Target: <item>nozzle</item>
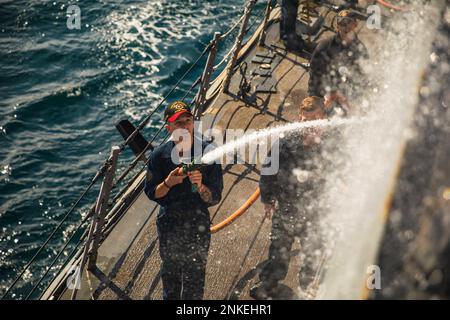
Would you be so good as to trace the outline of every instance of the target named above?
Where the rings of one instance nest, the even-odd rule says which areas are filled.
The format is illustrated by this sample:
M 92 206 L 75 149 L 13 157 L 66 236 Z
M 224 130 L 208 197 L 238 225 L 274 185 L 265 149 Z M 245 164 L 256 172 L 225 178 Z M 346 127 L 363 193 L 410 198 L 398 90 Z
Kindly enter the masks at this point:
M 183 174 L 188 174 L 186 173 L 190 172 L 202 169 L 200 168 L 206 165 L 202 164 L 196 164 L 194 159 L 192 162 L 188 163 L 183 163 L 181 167 L 181 169 Z M 192 192 L 198 192 L 198 188 L 197 185 L 193 184 L 192 185 Z

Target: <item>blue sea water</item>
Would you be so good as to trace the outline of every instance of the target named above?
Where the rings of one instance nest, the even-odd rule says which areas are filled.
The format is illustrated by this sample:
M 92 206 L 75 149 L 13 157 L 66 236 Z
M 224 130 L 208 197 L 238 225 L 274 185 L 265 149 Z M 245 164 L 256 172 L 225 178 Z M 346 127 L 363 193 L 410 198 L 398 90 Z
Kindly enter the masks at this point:
M 216 31 L 224 32 L 230 28 L 243 12 L 244 0 L 86 0 L 72 1 L 16 0 L 0 0 L 0 297 L 90 182 L 102 162 L 107 158 L 111 146 L 123 142 L 113 124 L 126 117 L 136 125 L 152 110 L 200 54 Z M 15 288 L 9 298 L 23 298 L 34 285 L 95 199 L 98 191 L 98 184 L 70 217 Z M 168 100 L 173 100 L 181 97 L 203 70 L 204 58 Z M 67 7 L 73 4 L 79 5 L 81 12 L 81 29 L 68 29 L 67 24 Z M 144 136 L 150 137 L 161 124 L 160 111 L 143 131 Z M 219 59 L 232 47 L 235 33 L 220 44 Z M 264 4 L 261 0 L 250 23 L 254 26 L 263 16 Z M 124 169 L 133 157 L 127 149 L 120 157 L 120 170 Z M 188 94 L 189 101 L 194 94 Z M 49 276 L 56 272 L 55 267 Z

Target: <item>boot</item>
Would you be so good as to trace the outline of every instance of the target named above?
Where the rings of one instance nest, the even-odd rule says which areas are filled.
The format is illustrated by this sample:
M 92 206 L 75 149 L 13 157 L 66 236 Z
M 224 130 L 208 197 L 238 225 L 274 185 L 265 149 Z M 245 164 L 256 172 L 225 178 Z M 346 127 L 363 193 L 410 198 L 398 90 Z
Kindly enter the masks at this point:
M 289 33 L 291 34 L 286 35 L 283 40 L 286 50 L 293 52 L 300 52 L 306 49 L 306 47 L 305 43 L 301 37 L 295 33 Z
M 251 288 L 249 293 L 252 298 L 256 300 L 265 300 L 272 299 L 277 296 L 276 295 L 278 286 L 278 282 L 267 282 L 259 281 Z
M 346 0 L 344 4 L 340 5 L 338 9 L 340 12 L 340 10 L 353 9 L 357 9 L 358 7 L 358 0 Z
M 301 268 L 299 275 L 299 283 L 300 287 L 303 292 L 307 292 L 310 285 L 314 282 L 316 275 L 316 269 L 312 268 L 310 264 L 304 264 Z

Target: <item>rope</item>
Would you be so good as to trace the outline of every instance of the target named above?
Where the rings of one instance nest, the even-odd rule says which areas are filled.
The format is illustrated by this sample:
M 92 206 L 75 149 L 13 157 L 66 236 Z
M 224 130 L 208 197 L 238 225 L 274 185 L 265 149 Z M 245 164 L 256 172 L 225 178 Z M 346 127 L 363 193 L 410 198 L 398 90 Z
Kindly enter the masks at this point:
M 232 53 L 236 46 L 236 44 L 235 44 L 218 64 L 213 67 L 213 71 L 216 71 L 223 63 L 227 61 Z
M 165 121 L 160 127 L 158 131 L 154 134 L 153 138 L 149 141 L 147 145 L 141 153 L 136 157 L 135 158 L 128 168 L 124 171 L 114 184 L 111 190 L 114 190 L 115 188 L 128 174 L 136 165 L 145 154 L 145 153 L 150 147 L 155 140 L 157 136 L 161 133 L 165 125 Z M 117 200 L 126 190 L 133 182 L 136 177 L 132 178 L 125 188 L 124 188 L 114 197 L 113 202 L 116 202 Z M 148 159 L 145 163 L 144 168 L 148 163 Z
M 152 140 L 148 142 L 146 146 L 141 153 L 137 156 L 135 158 L 129 166 L 121 175 L 114 184 L 111 190 L 113 190 L 128 174 L 136 165 L 150 148 L 151 148 L 152 144 L 152 143 L 162 130 L 164 128 L 165 122 L 159 129 L 152 139 Z
M 224 39 L 232 33 L 232 31 L 236 29 L 245 17 L 245 16 L 247 13 L 247 7 L 246 7 L 243 14 L 239 19 L 227 32 L 222 35 L 221 34 L 220 40 L 222 40 Z M 256 0 L 250 7 L 252 8 L 258 1 L 259 0 Z
M 37 283 L 29 293 L 25 299 L 27 301 L 39 286 L 43 280 L 47 275 L 51 269 L 56 263 L 61 255 L 67 247 L 76 234 L 87 220 L 89 216 L 90 215 L 86 215 L 86 216 L 78 226 L 71 236 L 66 242 L 64 246 L 52 262 L 47 268 L 45 272 L 42 277 L 41 277 Z
M 50 282 L 51 283 L 53 283 L 59 275 L 62 270 L 72 258 L 76 252 L 78 248 L 83 241 L 85 237 L 87 234 L 87 230 L 85 230 L 85 231 L 83 234 L 80 238 L 78 242 L 67 257 L 67 259 L 63 262 L 58 271 L 55 275 Z M 44 291 L 40 294 L 39 299 L 39 300 L 42 298 L 45 293 L 45 291 Z
M 113 216 L 108 218 L 111 221 L 117 220 L 116 221 L 112 223 L 105 226 L 105 233 L 109 233 L 107 232 L 112 229 L 120 220 L 115 218 L 117 217 Z M 132 181 L 133 181 L 137 178 L 138 178 L 141 173 L 146 169 L 149 161 L 149 158 L 147 161 L 139 171 L 133 178 Z M 161 143 L 163 143 L 171 136 L 167 133 L 165 137 Z M 126 190 L 128 189 L 128 185 L 127 187 L 123 189 Z M 129 184 L 131 185 L 132 182 Z
M 185 93 L 181 100 L 182 101 L 184 102 L 186 98 L 199 83 L 200 85 L 201 80 L 201 76 L 199 76 L 196 80 L 191 86 Z
M 65 215 L 58 225 L 53 231 L 44 243 L 29 261 L 18 276 L 16 278 L 3 295 L 1 299 L 2 301 L 9 294 L 11 290 L 22 277 L 25 272 L 36 259 L 37 257 L 50 241 L 74 209 L 94 184 L 100 175 L 97 173 L 96 177 L 92 180 L 90 184 L 79 198 L 72 206 L 71 208 Z
M 244 18 L 245 16 L 245 14 L 243 14 L 240 18 L 235 24 L 233 27 L 228 30 L 225 34 L 221 35 L 220 40 L 222 40 L 226 38 L 227 36 L 231 34 L 231 32 L 237 28 Z

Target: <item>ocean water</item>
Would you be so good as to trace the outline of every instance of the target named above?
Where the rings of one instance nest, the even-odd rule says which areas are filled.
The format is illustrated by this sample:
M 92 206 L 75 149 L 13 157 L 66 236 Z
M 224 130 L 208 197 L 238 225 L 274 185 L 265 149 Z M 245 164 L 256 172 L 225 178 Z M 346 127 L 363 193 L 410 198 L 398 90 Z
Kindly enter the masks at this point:
M 243 12 L 244 0 L 147 0 L 54 1 L 34 0 L 0 0 L 0 296 L 4 292 L 83 191 L 109 153 L 111 146 L 123 142 L 114 125 L 118 120 L 127 118 L 136 125 L 152 110 L 200 54 L 216 31 L 224 32 L 230 28 Z M 98 184 L 80 204 L 15 288 L 9 298 L 24 298 L 75 228 L 82 216 L 95 200 L 98 190 Z M 168 100 L 180 99 L 203 70 L 204 58 Z M 81 30 L 67 28 L 67 7 L 73 4 L 79 5 L 81 12 Z M 159 111 L 142 133 L 149 138 L 162 123 Z M 250 24 L 254 29 L 263 16 L 264 3 L 259 3 Z M 233 46 L 233 34 L 220 44 L 219 59 Z M 127 149 L 120 157 L 118 170 L 123 170 L 133 157 Z M 53 269 L 43 286 L 57 270 Z M 188 102 L 194 97 L 192 93 L 187 95 Z

